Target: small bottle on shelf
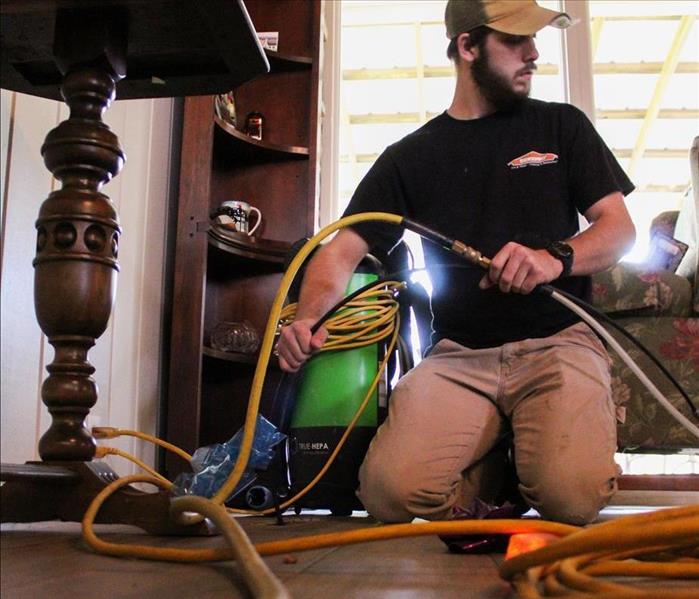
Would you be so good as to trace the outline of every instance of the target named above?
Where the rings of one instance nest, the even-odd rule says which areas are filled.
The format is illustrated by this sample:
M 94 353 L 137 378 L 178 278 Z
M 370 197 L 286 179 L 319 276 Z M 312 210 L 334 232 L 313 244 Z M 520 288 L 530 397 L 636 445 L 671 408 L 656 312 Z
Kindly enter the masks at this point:
M 264 116 L 259 112 L 254 111 L 248 114 L 246 118 L 246 125 L 245 132 L 254 139 L 262 140 L 263 132 Z

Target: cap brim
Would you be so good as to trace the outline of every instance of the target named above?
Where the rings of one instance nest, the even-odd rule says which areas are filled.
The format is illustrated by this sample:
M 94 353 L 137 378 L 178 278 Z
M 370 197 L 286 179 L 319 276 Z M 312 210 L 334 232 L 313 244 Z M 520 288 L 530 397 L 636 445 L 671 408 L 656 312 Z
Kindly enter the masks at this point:
M 563 29 L 568 27 L 574 23 L 567 13 L 554 11 L 532 4 L 531 6 L 517 12 L 516 14 L 504 16 L 488 23 L 487 26 L 492 29 L 505 33 L 516 35 L 532 35 L 547 26 L 551 26 Z

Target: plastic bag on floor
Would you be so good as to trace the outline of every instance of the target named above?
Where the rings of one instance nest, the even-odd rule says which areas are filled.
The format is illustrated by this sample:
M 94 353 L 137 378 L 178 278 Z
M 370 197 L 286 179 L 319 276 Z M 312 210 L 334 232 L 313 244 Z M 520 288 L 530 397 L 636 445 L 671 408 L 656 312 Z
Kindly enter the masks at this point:
M 242 427 L 230 440 L 223 444 L 216 444 L 198 448 L 193 454 L 191 464 L 194 473 L 182 473 L 175 478 L 172 491 L 176 495 L 194 495 L 211 498 L 224 483 L 234 468 L 240 449 L 244 430 Z M 255 480 L 257 476 L 256 471 L 265 470 L 274 456 L 274 448 L 287 437 L 264 417 L 258 414 L 253 444 L 247 466 L 239 482 L 226 501 L 231 499 Z

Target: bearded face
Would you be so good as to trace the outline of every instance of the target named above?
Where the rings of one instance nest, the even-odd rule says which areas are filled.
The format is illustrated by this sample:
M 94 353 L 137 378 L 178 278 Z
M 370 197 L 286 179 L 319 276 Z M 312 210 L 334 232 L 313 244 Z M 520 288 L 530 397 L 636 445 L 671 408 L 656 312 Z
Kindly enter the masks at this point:
M 515 107 L 529 96 L 531 88 L 531 77 L 536 68 L 533 57 L 529 56 L 526 60 L 513 63 L 511 59 L 516 47 L 525 43 L 516 36 L 503 36 L 495 32 L 478 47 L 478 53 L 471 66 L 472 75 L 482 94 L 492 105 L 497 110 L 507 110 Z M 497 60 L 493 57 L 497 53 Z

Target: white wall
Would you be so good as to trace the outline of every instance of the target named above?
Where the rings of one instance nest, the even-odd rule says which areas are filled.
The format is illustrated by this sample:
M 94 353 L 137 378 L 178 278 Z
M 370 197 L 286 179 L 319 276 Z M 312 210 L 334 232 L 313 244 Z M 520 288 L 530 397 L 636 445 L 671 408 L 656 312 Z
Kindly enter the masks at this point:
M 157 413 L 166 212 L 171 151 L 172 99 L 116 101 L 107 112 L 104 120 L 118 136 L 127 157 L 126 165 L 119 175 L 102 189 L 117 206 L 123 231 L 120 243 L 119 259 L 121 270 L 118 276 L 116 303 L 108 328 L 87 356 L 96 369 L 99 398 L 88 419 L 88 426 L 105 425 L 156 432 Z M 40 399 L 40 387 L 47 374 L 45 368 L 53 358 L 53 351 L 36 323 L 33 302 L 33 259 L 35 255 L 35 222 L 41 203 L 57 184 L 43 164 L 39 151 L 47 132 L 68 116 L 68 109 L 60 103 L 2 90 L 1 112 L 2 228 L 0 331 L 1 346 L 0 413 L 2 462 L 18 463 L 38 459 L 37 442 L 49 426 L 50 416 Z M 108 443 L 136 454 L 148 463 L 154 463 L 154 449 L 130 438 L 122 438 Z M 122 475 L 135 469 L 121 458 L 109 458 L 110 463 Z
M 339 141 L 340 129 L 340 97 L 341 75 L 340 71 L 341 45 L 341 6 L 339 2 L 326 2 L 323 7 L 322 16 L 321 73 L 321 108 L 320 127 L 321 137 L 318 151 L 320 158 L 319 176 L 320 180 L 320 197 L 318 209 L 318 229 L 323 227 L 337 220 L 340 209 L 338 203 L 338 186 L 340 145 Z

